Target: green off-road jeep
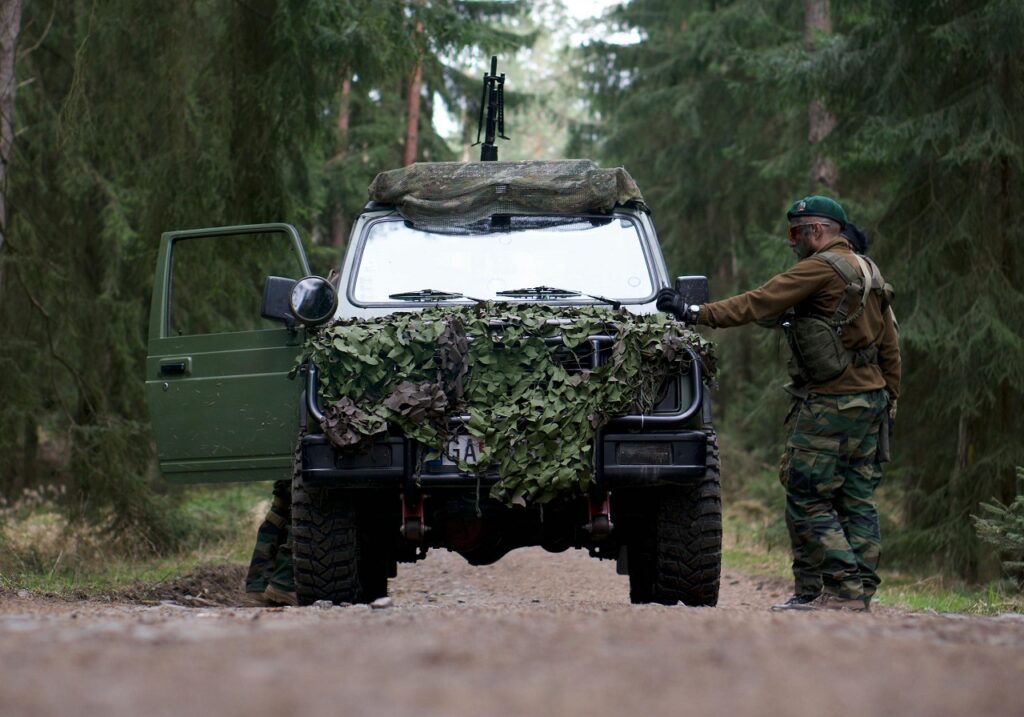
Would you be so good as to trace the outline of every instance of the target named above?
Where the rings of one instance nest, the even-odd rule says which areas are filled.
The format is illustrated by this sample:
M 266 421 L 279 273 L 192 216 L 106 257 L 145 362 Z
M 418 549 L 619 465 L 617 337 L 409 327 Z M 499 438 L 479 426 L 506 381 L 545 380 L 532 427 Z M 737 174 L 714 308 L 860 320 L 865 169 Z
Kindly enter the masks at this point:
M 620 574 L 628 574 L 633 603 L 716 605 L 719 590 L 721 529 L 719 457 L 706 382 L 711 366 L 707 342 L 655 309 L 656 293 L 673 285 L 692 303 L 707 300 L 704 277 L 670 278 L 649 213 L 631 177 L 623 169 L 601 170 L 588 161 L 419 164 L 380 175 L 371 187 L 371 200 L 354 222 L 344 259 L 330 280 L 312 276 L 298 232 L 286 223 L 170 232 L 161 238 L 150 324 L 146 387 L 162 473 L 174 482 L 292 480 L 292 549 L 299 601 L 368 602 L 385 595 L 398 563 L 419 560 L 433 547 L 456 551 L 474 565 L 490 564 L 517 547 L 539 545 L 552 552 L 585 547 L 593 557 L 617 560 Z M 615 396 L 621 415 L 602 413 L 607 396 Z M 517 370 L 535 373 L 517 384 Z

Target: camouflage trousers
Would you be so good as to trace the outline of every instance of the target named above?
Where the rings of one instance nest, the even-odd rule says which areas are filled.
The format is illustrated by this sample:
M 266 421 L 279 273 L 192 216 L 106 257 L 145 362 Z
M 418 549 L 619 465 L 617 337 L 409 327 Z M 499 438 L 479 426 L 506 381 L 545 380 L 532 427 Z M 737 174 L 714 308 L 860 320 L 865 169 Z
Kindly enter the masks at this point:
M 291 480 L 281 480 L 274 483 L 272 501 L 269 509 L 257 532 L 257 538 L 245 583 L 245 592 L 262 593 L 270 583 L 286 592 L 294 592 L 294 580 L 292 562 L 290 532 L 291 510 Z
M 845 395 L 812 395 L 796 405 L 787 422 L 791 431 L 780 466 L 780 479 L 786 490 L 786 521 L 793 549 L 793 566 L 796 594 L 811 595 L 822 591 L 850 598 L 872 597 L 880 581 L 876 572 L 881 550 L 879 521 L 873 498 L 881 478 L 881 468 L 876 459 L 879 431 L 888 406 L 886 392 L 878 391 Z

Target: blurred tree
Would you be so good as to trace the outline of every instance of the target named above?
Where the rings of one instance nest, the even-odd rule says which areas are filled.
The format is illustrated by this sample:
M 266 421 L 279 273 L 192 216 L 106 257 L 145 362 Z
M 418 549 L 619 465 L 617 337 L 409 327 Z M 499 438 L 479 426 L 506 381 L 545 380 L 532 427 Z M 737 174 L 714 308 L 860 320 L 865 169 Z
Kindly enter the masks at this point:
M 741 0 L 730 2 L 635 0 L 612 13 L 613 27 L 634 31 L 641 41 L 622 45 L 596 40 L 585 51 L 584 79 L 592 99 L 594 123 L 575 127 L 571 154 L 600 156 L 607 163 L 624 164 L 635 176 L 653 210 L 670 266 L 679 274 L 709 274 L 713 295 L 721 297 L 753 287 L 791 262 L 791 255 L 783 239 L 784 211 L 793 198 L 804 194 L 811 154 L 807 149 L 807 98 L 797 101 L 758 78 L 752 53 L 784 43 L 799 46 L 805 21 L 798 4 Z M 716 334 L 722 354 L 723 377 L 716 406 L 745 448 L 765 447 L 775 453 L 785 396 L 779 388 L 779 335 L 755 327 Z
M 8 278 L 0 290 L 0 490 L 9 491 L 32 475 L 40 435 L 56 457 L 39 478 L 56 473 L 69 483 L 69 504 L 76 516 L 101 523 L 159 549 L 182 539 L 182 528 L 156 484 L 142 388 L 150 285 L 159 234 L 170 229 L 287 220 L 316 238 L 331 236 L 331 216 L 341 206 L 352 217 L 365 201 L 367 184 L 376 172 L 399 165 L 402 145 L 404 79 L 416 56 L 407 28 L 417 20 L 404 4 L 337 0 L 200 0 L 139 3 L 128 0 L 55 0 L 25 4 L 17 72 L 19 92 L 13 127 L 16 138 L 8 166 L 9 215 L 0 256 Z M 440 92 L 443 63 L 436 55 L 516 35 L 493 20 L 519 11 L 517 4 L 444 1 L 424 4 L 424 94 Z M 423 114 L 419 155 L 447 151 Z
M 576 127 L 574 152 L 594 154 L 632 169 L 652 206 L 670 262 L 684 273 L 711 273 L 716 296 L 750 288 L 791 261 L 779 240 L 786 204 L 807 192 L 807 170 L 813 168 L 813 185 L 836 194 L 836 179 L 843 173 L 843 202 L 852 218 L 873 234 L 872 251 L 897 290 L 906 372 L 896 453 L 889 480 L 904 491 L 903 531 L 886 545 L 890 554 L 911 562 L 933 561 L 946 570 L 969 577 L 980 576 L 987 555 L 973 535 L 969 515 L 990 495 L 1006 503 L 1013 498 L 1013 466 L 1024 460 L 1024 294 L 1015 279 L 1024 263 L 1024 194 L 1021 190 L 1024 140 L 1024 4 L 1010 0 L 912 0 L 902 3 L 860 0 L 831 5 L 823 0 L 805 0 L 802 6 L 770 0 L 635 0 L 613 11 L 610 19 L 640 38 L 635 44 L 592 43 L 586 55 L 586 86 L 593 98 L 593 122 Z M 724 356 L 721 403 L 733 439 L 746 447 L 775 446 L 782 396 L 764 390 L 782 370 L 775 336 L 754 329 L 718 336 Z
M 808 50 L 813 53 L 822 35 L 830 35 L 832 31 L 831 9 L 829 0 L 804 0 L 805 33 L 804 38 Z M 822 142 L 834 129 L 836 122 L 835 116 L 827 110 L 819 97 L 811 97 L 808 108 L 808 143 L 813 146 Z M 838 169 L 834 161 L 825 155 L 815 153 L 809 175 L 809 191 L 813 193 L 822 188 L 830 194 L 838 193 Z
M 16 55 L 20 30 L 22 10 L 22 0 L 1 0 L 0 5 L 0 251 L 2 251 L 7 232 L 7 169 L 10 163 L 13 138 L 13 116 L 17 86 L 16 73 Z M 4 274 L 2 258 L 0 254 L 0 292 L 2 292 Z
M 864 196 L 875 201 L 878 226 L 877 253 L 897 287 L 907 376 L 899 429 L 900 473 L 908 490 L 904 517 L 910 529 L 893 545 L 906 557 L 934 557 L 939 565 L 972 578 L 995 569 L 994 558 L 985 563 L 969 519 L 983 499 L 1012 500 L 1015 492 L 1014 467 L 1024 460 L 1024 294 L 1018 276 L 1024 265 L 1024 59 L 1024 4 L 1007 0 L 956 0 L 940 3 L 918 0 L 894 4 L 872 0 L 858 4 L 845 35 L 808 68 L 841 117 L 835 138 L 843 166 L 856 173 Z
M 353 6 L 347 14 L 351 61 L 346 64 L 337 95 L 338 113 L 346 106 L 347 129 L 343 139 L 339 133 L 325 169 L 326 210 L 318 217 L 317 231 L 331 236 L 330 243 L 340 247 L 347 238 L 351 220 L 366 202 L 366 188 L 377 172 L 417 161 L 440 161 L 456 159 L 455 153 L 433 125 L 433 109 L 436 97 L 451 113 L 459 114 L 470 103 L 478 102 L 480 82 L 461 73 L 459 58 L 480 57 L 487 53 L 509 53 L 531 42 L 526 13 L 529 4 L 522 0 L 447 0 L 425 3 L 362 3 L 352 0 Z

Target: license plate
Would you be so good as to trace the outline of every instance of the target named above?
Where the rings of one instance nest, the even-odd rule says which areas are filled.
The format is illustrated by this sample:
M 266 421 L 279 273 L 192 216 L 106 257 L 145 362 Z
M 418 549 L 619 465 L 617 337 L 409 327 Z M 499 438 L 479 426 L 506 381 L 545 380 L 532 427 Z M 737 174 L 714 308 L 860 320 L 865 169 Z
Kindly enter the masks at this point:
M 450 440 L 439 460 L 431 462 L 433 463 L 446 466 L 455 466 L 459 460 L 471 465 L 475 464 L 484 447 L 482 439 L 467 435 L 458 435 Z

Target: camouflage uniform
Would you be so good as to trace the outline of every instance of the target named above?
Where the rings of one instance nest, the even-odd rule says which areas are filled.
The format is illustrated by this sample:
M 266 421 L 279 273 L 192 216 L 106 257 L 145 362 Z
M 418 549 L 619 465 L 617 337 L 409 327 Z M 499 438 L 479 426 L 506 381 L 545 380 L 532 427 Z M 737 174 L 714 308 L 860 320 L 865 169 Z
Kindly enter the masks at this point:
M 794 548 L 793 565 L 797 594 L 812 595 L 821 592 L 823 583 L 826 592 L 848 598 L 872 597 L 880 580 L 876 571 L 881 549 L 881 540 L 878 517 L 872 498 L 881 478 L 881 472 L 876 457 L 878 438 L 889 400 L 883 389 L 870 392 L 842 395 L 812 395 L 800 403 L 791 419 L 791 433 L 781 462 L 780 479 L 786 490 L 786 518 Z
M 281 480 L 274 483 L 272 502 L 266 516 L 257 531 L 257 539 L 251 560 L 245 583 L 245 592 L 250 593 L 263 593 L 270 584 L 286 592 L 295 592 L 291 558 L 290 522 L 291 504 L 291 480 Z
M 791 511 L 787 509 L 784 514 L 787 531 L 790 540 L 792 559 L 792 569 L 794 577 L 794 594 L 806 598 L 816 597 L 822 590 L 822 580 L 820 570 L 821 556 L 815 553 L 812 547 L 801 536 L 798 532 L 792 518 Z M 784 454 L 780 466 L 780 480 L 786 485 L 785 470 L 787 464 L 787 455 Z M 840 515 L 840 523 L 845 531 L 846 527 L 845 522 Z
M 804 597 L 816 596 L 822 592 L 822 578 L 819 569 L 824 557 L 819 554 L 813 554 L 810 543 L 804 539 L 797 530 L 793 517 L 793 511 L 786 509 L 785 520 L 790 540 L 793 558 L 792 567 L 794 576 L 795 594 Z M 841 233 L 856 254 L 866 255 L 868 250 L 868 241 L 865 233 L 852 223 L 848 223 Z M 877 575 L 864 578 L 865 597 L 870 600 L 874 593 L 878 583 Z M 881 465 L 876 461 L 874 465 L 872 483 L 876 489 L 882 478 Z M 796 401 L 786 423 L 793 431 L 793 419 L 802 405 L 802 401 Z M 838 518 L 844 532 L 848 534 L 849 522 L 846 515 L 839 514 Z M 780 473 L 780 479 L 785 487 L 788 481 L 788 473 L 783 469 Z M 782 458 L 783 466 L 789 465 L 789 451 Z
M 786 518 L 794 550 L 794 572 L 797 595 L 814 595 L 822 589 L 838 597 L 871 598 L 879 581 L 876 571 L 880 552 L 880 530 L 872 496 L 882 477 L 876 454 L 879 432 L 887 407 L 897 400 L 901 368 L 894 317 L 877 295 L 871 293 L 857 318 L 842 328 L 841 342 L 849 352 L 873 347 L 877 349 L 875 361 L 852 363 L 839 375 L 822 383 L 806 383 L 793 392 L 800 397 L 788 422 L 792 428 L 779 475 L 786 490 Z M 770 323 L 792 308 L 800 316 L 833 316 L 848 284 L 824 258 L 814 254 L 800 259 L 791 269 L 774 277 L 759 288 L 731 298 L 701 305 L 693 318 L 697 323 L 724 328 L 755 322 Z M 857 267 L 853 252 L 844 239 L 837 238 L 817 252 L 828 252 Z M 845 225 L 845 214 L 836 220 Z

